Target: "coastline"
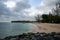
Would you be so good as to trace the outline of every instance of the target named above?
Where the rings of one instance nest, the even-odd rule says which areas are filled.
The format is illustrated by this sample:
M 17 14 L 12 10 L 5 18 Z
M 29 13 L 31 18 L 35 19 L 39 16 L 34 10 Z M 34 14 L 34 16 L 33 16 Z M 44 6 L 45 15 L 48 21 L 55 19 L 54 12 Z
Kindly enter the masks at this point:
M 51 23 L 29 23 L 34 26 L 33 28 L 34 28 L 34 29 L 27 32 L 25 32 L 19 35 L 15 35 L 15 36 L 8 36 L 4 38 L 1 38 L 1 40 L 10 40 L 11 39 L 12 40 L 22 39 L 23 38 L 23 40 L 25 40 L 25 38 L 29 40 L 30 38 L 33 38 L 34 40 L 38 38 L 42 39 L 43 38 L 44 39 L 44 37 L 46 37 L 48 39 L 48 37 L 51 39 L 52 38 L 54 39 L 58 37 L 59 40 L 59 37 L 60 37 L 60 24 L 51 24 Z M 48 35 L 48 36 L 45 36 L 45 35 Z M 51 36 L 51 35 L 54 35 L 54 36 Z M 55 38 L 53 38 L 53 37 L 55 37 Z M 42 37 L 42 38 L 39 37 Z M 56 35 L 58 35 L 56 36 Z M 37 38 L 36 37 L 37 36 Z M 29 39 L 28 38 L 29 38 Z
M 60 24 L 56 24 L 48 23 L 31 23 L 32 25 L 36 25 L 38 27 L 36 28 L 31 31 L 28 32 L 34 32 L 32 33 L 39 32 L 44 32 L 48 33 L 53 32 L 60 32 Z

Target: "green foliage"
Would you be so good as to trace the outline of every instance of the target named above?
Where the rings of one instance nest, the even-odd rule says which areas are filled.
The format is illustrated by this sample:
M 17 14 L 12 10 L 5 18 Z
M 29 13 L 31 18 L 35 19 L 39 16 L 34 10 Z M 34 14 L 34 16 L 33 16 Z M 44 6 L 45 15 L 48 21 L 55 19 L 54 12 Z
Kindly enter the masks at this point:
M 48 14 L 43 14 L 42 17 L 43 18 L 42 22 L 53 23 L 60 23 L 60 16 L 55 15 L 55 16 L 51 14 L 46 15 Z
M 43 20 L 41 21 L 45 22 L 48 22 L 48 15 L 47 14 L 43 14 L 42 16 Z
M 50 11 L 49 14 L 43 14 L 42 17 L 42 22 L 53 23 L 60 23 L 60 3 L 57 3 L 56 6 L 56 8 L 52 10 L 52 14 Z M 41 18 L 40 20 L 41 16 L 39 15 L 38 15 L 34 18 L 39 22 L 41 22 Z
M 57 3 L 56 5 L 56 9 L 52 10 L 55 12 L 53 12 L 54 16 L 54 23 L 60 23 L 60 3 Z
M 42 17 L 43 18 L 42 22 L 52 23 L 53 22 L 53 18 L 52 14 L 43 14 Z
M 60 23 L 60 3 L 57 3 L 56 6 L 56 8 L 52 10 L 53 12 L 48 14 L 47 16 L 47 14 L 43 14 L 42 17 L 43 18 L 42 22 L 54 23 Z

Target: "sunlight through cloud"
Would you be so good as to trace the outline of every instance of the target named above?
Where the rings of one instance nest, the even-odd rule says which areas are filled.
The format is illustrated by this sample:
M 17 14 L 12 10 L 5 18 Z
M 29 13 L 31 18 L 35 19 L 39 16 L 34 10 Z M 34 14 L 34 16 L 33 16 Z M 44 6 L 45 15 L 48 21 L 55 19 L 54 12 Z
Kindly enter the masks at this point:
M 10 8 L 14 8 L 16 5 L 17 4 L 13 1 L 8 1 L 4 3 L 4 5 L 5 3 L 7 7 Z

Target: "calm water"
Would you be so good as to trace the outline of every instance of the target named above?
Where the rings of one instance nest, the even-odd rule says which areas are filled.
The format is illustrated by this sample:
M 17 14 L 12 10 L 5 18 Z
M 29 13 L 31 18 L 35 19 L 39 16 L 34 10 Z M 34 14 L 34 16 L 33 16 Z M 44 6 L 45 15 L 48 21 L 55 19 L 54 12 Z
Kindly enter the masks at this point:
M 34 25 L 32 25 L 29 23 L 5 23 L 7 22 L 3 23 L 4 22 L 0 23 L 0 38 L 5 38 L 3 37 L 14 35 L 12 36 L 17 35 L 19 35 L 20 34 L 31 30 L 34 29 Z

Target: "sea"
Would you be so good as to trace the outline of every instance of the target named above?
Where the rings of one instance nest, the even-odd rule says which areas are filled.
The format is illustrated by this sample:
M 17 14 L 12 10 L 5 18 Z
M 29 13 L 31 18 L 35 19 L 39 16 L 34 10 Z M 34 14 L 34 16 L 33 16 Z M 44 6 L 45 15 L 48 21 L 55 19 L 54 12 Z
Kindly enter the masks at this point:
M 31 24 L 32 23 L 17 23 L 5 22 L 0 22 L 0 38 L 4 38 L 10 36 L 20 35 L 21 34 L 32 30 L 36 28 L 36 26 Z

